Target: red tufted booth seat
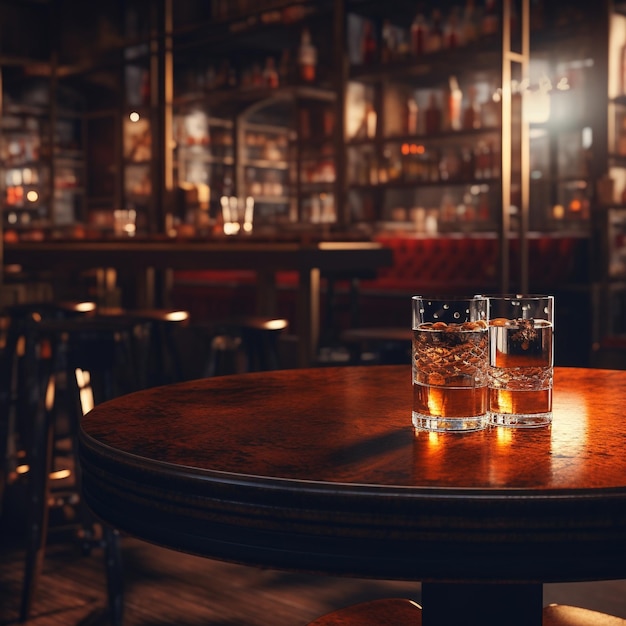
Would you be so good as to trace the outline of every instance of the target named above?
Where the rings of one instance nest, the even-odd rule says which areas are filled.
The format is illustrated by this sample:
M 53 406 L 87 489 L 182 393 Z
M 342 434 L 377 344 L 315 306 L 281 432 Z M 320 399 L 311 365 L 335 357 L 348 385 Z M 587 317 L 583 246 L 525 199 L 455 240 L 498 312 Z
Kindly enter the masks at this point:
M 360 325 L 403 325 L 408 323 L 410 307 L 405 299 L 413 294 L 454 294 L 497 293 L 499 289 L 500 242 L 494 235 L 421 237 L 381 234 L 375 239 L 393 250 L 393 266 L 379 270 L 375 279 L 360 280 L 359 293 Z M 173 304 L 189 310 L 193 317 L 207 318 L 224 317 L 249 309 L 254 299 L 255 271 L 176 271 L 172 295 Z M 581 237 L 563 237 L 542 235 L 529 237 L 529 291 L 555 293 L 587 282 L 589 259 L 588 240 Z M 297 272 L 277 272 L 279 313 L 294 324 L 295 308 L 294 289 L 298 281 Z M 517 283 L 520 253 L 518 240 L 510 240 L 511 292 L 520 288 Z M 344 309 L 349 309 L 345 302 L 349 291 L 347 282 L 339 281 L 335 286 Z M 355 322 L 345 316 L 340 322 L 344 327 Z
M 500 243 L 497 237 L 482 236 L 445 236 L 434 238 L 411 238 L 399 236 L 378 236 L 377 241 L 393 249 L 394 259 L 393 266 L 379 270 L 377 279 L 361 282 L 363 291 L 397 292 L 402 295 L 409 292 L 418 293 L 456 294 L 493 293 L 499 290 Z M 562 286 L 585 282 L 588 274 L 588 240 L 580 237 L 537 236 L 528 238 L 529 274 L 529 291 L 555 290 Z M 519 240 L 512 239 L 509 245 L 510 249 L 511 289 L 517 289 L 520 258 Z
M 394 262 L 392 267 L 380 269 L 375 280 L 361 281 L 361 290 L 368 292 L 377 292 L 404 295 L 410 292 L 415 293 L 460 294 L 490 291 L 497 288 L 498 280 L 498 262 L 499 254 L 497 239 L 452 237 L 440 238 L 414 238 L 381 236 L 376 239 L 393 250 Z

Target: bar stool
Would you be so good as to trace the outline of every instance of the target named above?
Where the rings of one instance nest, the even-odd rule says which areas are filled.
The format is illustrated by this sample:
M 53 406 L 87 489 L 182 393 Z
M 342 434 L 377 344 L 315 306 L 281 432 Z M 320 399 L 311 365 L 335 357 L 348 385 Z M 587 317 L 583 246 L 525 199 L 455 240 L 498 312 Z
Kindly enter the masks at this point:
M 334 611 L 312 621 L 306 626 L 420 626 L 422 622 L 421 607 L 413 601 L 406 599 L 392 598 L 364 602 Z M 542 626 L 626 626 L 626 620 L 621 618 L 579 607 L 551 604 L 543 608 L 542 621 Z
M 412 332 L 410 327 L 365 327 L 347 329 L 341 333 L 340 338 L 341 342 L 348 347 L 351 364 L 400 364 L 411 363 L 411 350 Z
M 210 342 L 209 354 L 204 370 L 204 376 L 211 376 L 227 374 L 245 371 L 249 372 L 280 369 L 281 363 L 278 344 L 280 334 L 288 327 L 288 322 L 285 318 L 256 316 L 240 316 L 209 326 Z
M 334 611 L 312 621 L 306 626 L 420 626 L 422 622 L 422 614 L 421 607 L 410 599 L 392 598 L 390 599 L 382 599 L 364 602 Z
M 135 324 L 134 342 L 135 360 L 140 378 L 138 382 L 140 388 L 149 387 L 183 381 L 184 371 L 177 333 L 189 325 L 189 312 L 185 310 L 156 308 L 148 309 L 98 308 L 98 316 L 125 319 Z
M 543 608 L 543 626 L 626 626 L 626 619 L 621 618 L 579 607 L 564 605 L 551 604 Z
M 53 302 L 46 301 L 15 304 L 4 308 L 2 313 L 3 327 L 3 346 L 0 355 L 0 453 L 7 483 L 14 480 L 20 457 L 29 445 L 31 420 L 37 409 L 40 380 L 40 365 L 42 361 L 41 347 L 36 338 L 35 329 L 40 321 L 54 319 L 67 319 L 91 314 L 95 309 L 95 303 L 89 301 L 65 302 Z
M 20 621 L 28 619 L 41 570 L 47 541 L 50 503 L 69 503 L 74 507 L 79 538 L 86 553 L 96 546 L 104 547 L 110 611 L 113 624 L 120 624 L 122 615 L 122 581 L 118 534 L 114 529 L 104 526 L 100 537 L 95 521 L 80 499 L 80 475 L 76 446 L 76 438 L 81 416 L 96 404 L 137 388 L 132 376 L 136 369 L 132 361 L 131 339 L 136 321 L 121 317 L 86 316 L 77 318 L 40 320 L 31 331 L 39 346 L 45 346 L 50 351 L 46 359 L 39 359 L 40 375 L 37 389 L 38 405 L 32 421 L 32 439 L 26 452 L 29 464 L 27 537 L 24 579 L 20 611 Z M 74 483 L 66 493 L 56 494 L 51 484 L 51 475 L 61 452 L 57 448 L 63 417 L 66 421 L 65 437 L 69 442 L 69 462 L 73 471 Z M 122 374 L 117 368 L 121 365 L 124 369 Z

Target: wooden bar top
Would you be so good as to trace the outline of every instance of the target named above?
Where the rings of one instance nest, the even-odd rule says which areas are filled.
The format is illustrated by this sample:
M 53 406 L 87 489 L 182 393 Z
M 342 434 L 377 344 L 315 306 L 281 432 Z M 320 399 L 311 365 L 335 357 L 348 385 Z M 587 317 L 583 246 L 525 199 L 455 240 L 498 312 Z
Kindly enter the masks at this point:
M 111 267 L 126 268 L 130 263 L 133 268 L 153 267 L 159 269 L 271 269 L 275 270 L 286 269 L 297 270 L 315 267 L 324 270 L 350 270 L 364 268 L 370 269 L 390 265 L 392 261 L 392 251 L 379 243 L 366 241 L 291 242 L 275 241 L 260 241 L 234 238 L 214 240 L 120 240 L 85 240 L 8 242 L 4 244 L 4 262 L 34 269 L 67 267 L 85 269 L 97 267 Z

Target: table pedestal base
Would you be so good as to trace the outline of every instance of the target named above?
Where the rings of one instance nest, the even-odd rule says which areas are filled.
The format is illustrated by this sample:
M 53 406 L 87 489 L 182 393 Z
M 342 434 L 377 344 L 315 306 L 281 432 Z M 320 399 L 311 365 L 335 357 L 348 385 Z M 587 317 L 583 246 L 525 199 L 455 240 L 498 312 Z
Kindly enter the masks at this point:
M 541 626 L 542 619 L 543 591 L 541 584 L 468 584 L 422 583 L 422 626 L 449 626 L 453 624 L 462 626 Z

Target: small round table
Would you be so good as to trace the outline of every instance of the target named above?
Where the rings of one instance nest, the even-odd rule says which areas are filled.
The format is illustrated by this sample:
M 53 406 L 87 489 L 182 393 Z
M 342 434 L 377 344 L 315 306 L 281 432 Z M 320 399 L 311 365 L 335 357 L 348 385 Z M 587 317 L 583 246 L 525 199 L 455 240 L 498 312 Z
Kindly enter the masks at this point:
M 542 583 L 626 578 L 626 371 L 561 368 L 555 370 L 553 425 L 536 429 L 489 428 L 475 433 L 416 433 L 411 424 L 412 395 L 410 365 L 302 369 L 219 377 L 148 389 L 103 403 L 84 417 L 79 436 L 85 501 L 102 520 L 125 532 L 166 547 L 228 561 L 273 568 L 385 579 L 422 581 L 423 624 L 541 625 Z

